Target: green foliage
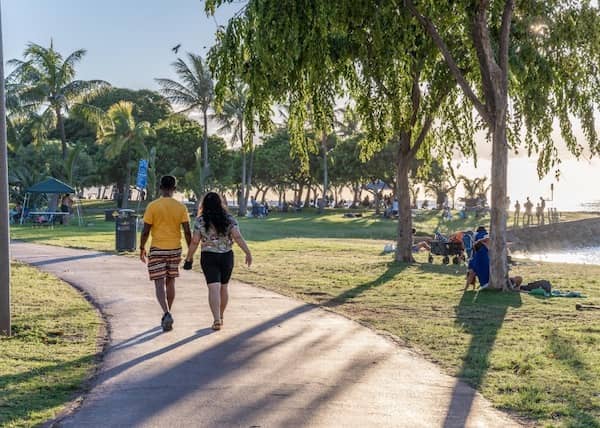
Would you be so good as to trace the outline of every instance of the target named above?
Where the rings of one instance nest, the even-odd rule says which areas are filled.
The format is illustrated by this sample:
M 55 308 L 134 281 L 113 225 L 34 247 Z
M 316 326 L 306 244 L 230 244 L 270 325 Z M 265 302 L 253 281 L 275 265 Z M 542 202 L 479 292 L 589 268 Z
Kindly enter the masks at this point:
M 527 2 L 517 4 L 515 12 L 516 18 L 512 25 L 510 61 L 510 94 L 514 107 L 509 122 L 512 126 L 513 145 L 522 136 L 521 129 L 526 129 L 523 138 L 527 154 L 538 153 L 538 174 L 543 177 L 552 167 L 558 167 L 562 157 L 552 135 L 557 121 L 564 142 L 569 152 L 578 158 L 585 154 L 584 142 L 592 155 L 598 155 L 600 148 L 600 142 L 595 128 L 594 111 L 600 104 L 600 84 L 598 69 L 600 62 L 600 12 L 597 5 L 593 6 L 591 1 L 572 2 L 555 0 L 550 2 Z M 583 139 L 575 135 L 574 124 L 580 125 Z
M 214 94 L 214 88 L 211 76 L 202 58 L 198 55 L 191 53 L 187 53 L 189 65 L 179 57 L 173 64 L 175 71 L 182 83 L 169 79 L 155 79 L 160 86 L 162 94 L 173 104 L 184 109 L 178 113 L 187 113 L 195 110 L 206 112 L 212 105 Z
M 106 111 L 113 105 L 121 101 L 127 101 L 133 104 L 132 115 L 136 122 L 148 122 L 152 125 L 155 125 L 169 116 L 172 112 L 171 106 L 167 100 L 157 92 L 145 89 L 137 90 L 122 88 L 111 88 L 101 93 L 88 99 L 87 105 L 96 107 L 102 111 Z
M 67 284 L 50 275 L 21 264 L 13 263 L 11 267 L 12 325 L 12 337 L 0 337 L 0 404 L 0 427 L 26 427 L 39 426 L 58 415 L 81 388 L 83 381 L 91 375 L 94 369 L 98 335 L 102 321 L 98 314 L 82 295 Z
M 269 187 L 281 190 L 290 185 L 294 178 L 295 171 L 294 164 L 299 164 L 290 157 L 290 140 L 288 131 L 281 129 L 264 140 L 263 144 L 257 147 L 254 154 L 255 158 L 254 181 L 256 185 Z
M 50 47 L 46 48 L 34 43 L 29 43 L 23 54 L 24 60 L 13 59 L 8 62 L 14 69 L 8 77 L 12 95 L 12 109 L 18 104 L 22 114 L 26 114 L 35 125 L 33 134 L 35 139 L 44 139 L 51 129 L 58 127 L 62 144 L 62 157 L 66 160 L 66 139 L 63 128 L 63 115 L 71 106 L 82 103 L 89 97 L 108 87 L 108 83 L 100 80 L 83 81 L 75 79 L 76 72 L 75 67 L 87 52 L 83 49 L 75 50 L 65 58 L 55 50 L 52 41 Z
M 51 140 L 40 146 L 29 145 L 23 146 L 18 146 L 15 151 L 8 158 L 10 190 L 10 197 L 11 201 L 18 201 L 22 203 L 25 196 L 25 190 L 35 184 L 49 177 L 57 177 L 61 178 L 65 177 L 65 166 L 61 156 L 61 148 L 60 141 L 55 140 Z M 34 194 L 32 197 L 32 206 L 42 203 L 42 199 L 45 195 Z
M 200 188 L 200 178 L 203 173 L 202 168 L 202 158 L 200 146 L 204 136 L 204 130 L 198 123 L 181 115 L 174 115 L 155 127 L 155 135 L 148 139 L 147 144 L 156 149 L 155 171 L 156 179 L 166 174 L 176 175 L 180 189 L 192 189 L 198 198 L 204 193 Z M 209 175 L 204 178 L 208 179 L 208 184 L 213 186 L 228 183 L 230 174 L 232 153 L 227 151 L 225 141 L 217 136 L 209 136 L 208 143 L 210 149 L 208 153 L 211 170 Z

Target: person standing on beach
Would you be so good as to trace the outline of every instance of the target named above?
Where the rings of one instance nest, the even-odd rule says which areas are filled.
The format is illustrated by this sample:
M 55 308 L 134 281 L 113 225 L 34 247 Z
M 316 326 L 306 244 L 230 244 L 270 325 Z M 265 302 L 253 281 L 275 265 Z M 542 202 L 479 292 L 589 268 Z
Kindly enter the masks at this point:
M 519 226 L 520 209 L 520 205 L 518 199 L 515 203 L 514 208 L 515 212 L 514 213 L 514 226 L 517 227 Z
M 241 234 L 236 220 L 228 212 L 221 198 L 217 193 L 209 192 L 204 197 L 201 203 L 199 214 L 194 225 L 194 232 L 185 261 L 184 269 L 188 270 L 192 268 L 193 256 L 199 245 L 201 245 L 200 263 L 207 283 L 209 294 L 208 298 L 210 307 L 214 320 L 212 330 L 220 330 L 223 325 L 223 316 L 229 299 L 228 284 L 234 267 L 234 257 L 232 246 L 234 240 L 245 253 L 245 263 L 251 267 L 252 259 L 251 253 Z
M 540 208 L 541 224 L 544 225 L 545 223 L 545 209 L 546 205 L 545 201 L 543 197 L 540 197 Z
M 524 205 L 525 212 L 523 218 L 523 223 L 524 227 L 525 225 L 530 226 L 530 225 L 532 221 L 532 215 L 533 203 L 531 202 L 529 197 L 527 197 L 525 202 Z
M 181 260 L 181 230 L 183 226 L 186 242 L 189 248 L 191 241 L 191 233 L 187 208 L 181 203 L 172 198 L 176 187 L 176 179 L 172 176 L 162 176 L 160 183 L 161 198 L 148 204 L 143 218 L 144 226 L 141 236 L 140 249 L 140 260 L 147 264 L 150 280 L 154 281 L 156 297 L 163 311 L 161 326 L 164 331 L 170 331 L 174 322 L 171 312 L 175 296 L 175 280 L 179 275 L 178 267 Z M 151 244 L 149 252 L 146 256 L 146 242 L 151 235 Z

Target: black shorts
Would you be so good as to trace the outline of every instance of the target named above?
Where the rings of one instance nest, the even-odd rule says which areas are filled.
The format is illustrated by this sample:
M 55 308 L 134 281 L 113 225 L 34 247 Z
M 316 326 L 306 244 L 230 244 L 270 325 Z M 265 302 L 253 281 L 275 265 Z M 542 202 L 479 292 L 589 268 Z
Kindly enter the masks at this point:
M 200 262 L 207 284 L 213 283 L 217 283 L 225 284 L 229 282 L 233 270 L 234 262 L 233 250 L 226 253 L 218 253 L 206 251 L 201 252 Z

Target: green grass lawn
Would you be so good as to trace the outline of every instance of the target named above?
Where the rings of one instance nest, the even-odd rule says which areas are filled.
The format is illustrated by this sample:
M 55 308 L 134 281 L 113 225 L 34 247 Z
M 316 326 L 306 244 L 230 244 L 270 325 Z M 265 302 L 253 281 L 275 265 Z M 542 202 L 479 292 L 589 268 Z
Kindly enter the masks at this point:
M 353 219 L 343 217 L 341 211 L 321 216 L 309 213 L 276 215 L 263 219 L 240 219 L 241 228 L 253 252 L 255 261 L 251 269 L 242 266 L 239 251 L 234 276 L 238 279 L 329 308 L 379 330 L 388 332 L 429 359 L 439 364 L 446 372 L 460 377 L 478 389 L 498 407 L 528 418 L 543 426 L 600 427 L 600 318 L 597 312 L 575 311 L 575 302 L 600 304 L 600 266 L 588 266 L 523 262 L 513 268 L 513 273 L 522 275 L 526 280 L 549 279 L 555 288 L 581 291 L 588 297 L 584 299 L 545 299 L 517 293 L 463 292 L 465 266 L 441 265 L 440 256 L 431 264 L 426 263 L 426 253 L 417 254 L 417 264 L 394 264 L 391 254 L 382 254 L 384 244 L 393 240 L 397 222 L 369 216 Z M 109 250 L 114 247 L 114 224 L 93 220 L 94 226 L 79 229 L 71 226 L 52 230 L 23 227 L 13 228 L 13 237 L 43 243 Z M 444 232 L 476 228 L 478 224 L 487 225 L 489 219 L 470 219 L 441 223 L 437 212 L 427 212 L 416 219 L 415 226 L 419 234 L 430 235 L 437 226 Z
M 38 425 L 55 416 L 81 387 L 82 383 L 92 372 L 95 366 L 95 356 L 99 350 L 97 339 L 102 322 L 95 309 L 72 287 L 52 276 L 25 265 L 14 263 L 11 271 L 12 321 L 12 337 L 0 337 L 0 427 L 29 427 Z

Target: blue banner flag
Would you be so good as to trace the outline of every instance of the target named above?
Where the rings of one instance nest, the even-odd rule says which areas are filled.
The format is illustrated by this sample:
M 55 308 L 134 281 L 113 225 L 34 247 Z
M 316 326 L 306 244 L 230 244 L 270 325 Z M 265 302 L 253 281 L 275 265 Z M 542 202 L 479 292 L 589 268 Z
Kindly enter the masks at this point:
M 140 189 L 142 189 L 146 188 L 147 180 L 148 165 L 148 161 L 142 158 L 139 162 L 138 172 L 136 182 L 136 187 Z

